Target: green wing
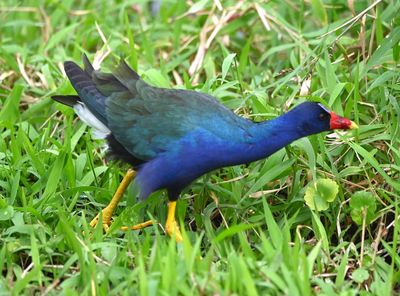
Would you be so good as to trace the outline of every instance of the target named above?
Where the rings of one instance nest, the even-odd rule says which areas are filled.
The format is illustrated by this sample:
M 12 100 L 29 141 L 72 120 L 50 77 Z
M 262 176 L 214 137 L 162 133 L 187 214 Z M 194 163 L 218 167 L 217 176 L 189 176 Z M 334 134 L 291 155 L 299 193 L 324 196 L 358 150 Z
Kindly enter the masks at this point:
M 194 134 L 200 130 L 206 130 L 219 138 L 228 141 L 243 141 L 246 137 L 246 130 L 252 122 L 234 114 L 233 112 L 222 105 L 213 97 L 202 93 L 184 90 L 166 89 L 153 87 L 147 84 L 132 70 L 123 62 L 112 74 L 94 74 L 96 84 L 101 83 L 98 89 L 107 96 L 106 103 L 106 113 L 109 128 L 116 139 L 134 156 L 144 160 L 148 160 L 163 152 L 168 150 L 171 145 L 178 145 L 181 138 L 189 134 Z

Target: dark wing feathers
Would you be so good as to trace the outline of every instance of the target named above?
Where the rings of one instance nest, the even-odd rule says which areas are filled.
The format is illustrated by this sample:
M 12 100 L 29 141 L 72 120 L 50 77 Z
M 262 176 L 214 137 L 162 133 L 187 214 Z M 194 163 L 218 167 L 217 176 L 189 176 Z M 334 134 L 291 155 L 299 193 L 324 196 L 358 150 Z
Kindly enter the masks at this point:
M 183 137 L 200 129 L 206 130 L 218 137 L 228 140 L 238 139 L 245 138 L 244 132 L 251 122 L 243 118 L 236 116 L 233 112 L 222 105 L 213 97 L 205 94 L 192 91 L 156 88 L 145 83 L 136 72 L 131 69 L 125 62 L 121 61 L 118 67 L 111 73 L 103 73 L 94 69 L 85 55 L 84 57 L 84 71 L 72 62 L 65 62 L 65 70 L 72 84 L 77 91 L 79 96 L 96 117 L 102 121 L 110 128 L 112 135 L 112 144 L 119 143 L 123 147 L 114 147 L 114 150 L 123 149 L 125 154 L 130 153 L 137 162 L 150 160 L 179 142 Z
M 145 161 L 132 155 L 129 151 L 116 140 L 113 134 L 109 134 L 107 137 L 108 147 L 108 157 L 111 159 L 120 160 L 129 163 L 134 167 L 137 167 L 144 163 Z
M 93 71 L 95 71 L 87 56 L 85 55 L 87 54 L 83 54 L 83 55 L 82 59 L 83 57 L 84 70 L 88 75 L 90 78 L 92 75 Z
M 108 96 L 112 95 L 113 93 L 120 92 L 126 92 L 127 90 L 112 74 L 99 72 L 100 71 L 94 71 L 92 75 L 92 80 L 98 89 L 103 95 Z
M 237 116 L 218 102 L 211 96 L 193 91 L 166 89 L 152 87 L 141 80 L 136 80 L 134 91 L 137 95 L 130 91 L 131 96 L 125 96 L 117 93 L 106 100 L 109 126 L 117 140 L 126 147 L 129 152 L 142 159 L 148 160 L 176 145 L 183 137 L 200 129 L 206 130 L 220 138 L 228 140 L 236 140 L 231 137 L 243 133 L 243 140 L 246 128 L 250 125 L 249 121 Z
M 136 93 L 136 81 L 140 80 L 140 76 L 129 67 L 122 59 L 117 68 L 112 73 L 103 73 L 98 71 L 94 73 L 94 77 L 96 81 L 96 85 L 103 89 L 106 85 L 109 91 L 108 95 L 110 95 L 114 92 L 129 92 L 135 95 Z
M 121 82 L 122 83 L 127 86 L 131 81 L 132 80 L 140 80 L 140 76 L 131 68 L 127 64 L 124 60 L 121 59 L 120 63 L 113 73 Z

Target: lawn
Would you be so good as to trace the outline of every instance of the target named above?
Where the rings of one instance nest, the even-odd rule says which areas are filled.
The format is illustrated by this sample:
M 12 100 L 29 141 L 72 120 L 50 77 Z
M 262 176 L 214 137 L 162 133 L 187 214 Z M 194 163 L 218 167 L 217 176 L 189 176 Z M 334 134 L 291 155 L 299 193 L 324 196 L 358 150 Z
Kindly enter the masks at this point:
M 361 1 L 342 0 L 278 1 L 178 1 L 67 1 L 2 0 L 0 4 L 0 273 L 0 295 L 352 295 L 400 295 L 400 123 L 400 2 L 395 0 Z M 52 100 L 51 95 L 76 93 L 63 72 L 63 61 L 72 60 L 81 65 L 83 52 L 103 70 L 111 71 L 122 57 L 150 84 L 161 87 L 191 89 L 212 95 L 238 114 L 257 122 L 277 117 L 302 101 L 318 101 L 356 122 L 360 127 L 357 131 L 325 133 L 301 139 L 263 160 L 246 165 L 224 168 L 202 176 L 183 192 L 177 206 L 177 215 L 185 238 L 178 244 L 164 233 L 167 198 L 165 192 L 158 192 L 138 203 L 133 188 L 126 193 L 109 232 L 105 235 L 100 226 L 92 230 L 88 223 L 109 201 L 129 166 L 105 160 L 104 142 L 93 139 L 89 128 L 79 120 L 71 109 Z M 161 222 L 142 231 L 120 231 L 119 226 L 139 223 L 150 218 Z

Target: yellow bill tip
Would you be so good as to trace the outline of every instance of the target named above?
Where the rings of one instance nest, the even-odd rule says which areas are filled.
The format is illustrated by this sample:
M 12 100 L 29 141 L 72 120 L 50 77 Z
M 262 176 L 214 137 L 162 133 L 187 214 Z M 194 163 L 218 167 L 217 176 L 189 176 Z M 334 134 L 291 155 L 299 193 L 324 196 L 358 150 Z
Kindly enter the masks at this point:
M 358 129 L 359 127 L 355 122 L 351 121 L 351 123 L 349 127 L 349 129 Z

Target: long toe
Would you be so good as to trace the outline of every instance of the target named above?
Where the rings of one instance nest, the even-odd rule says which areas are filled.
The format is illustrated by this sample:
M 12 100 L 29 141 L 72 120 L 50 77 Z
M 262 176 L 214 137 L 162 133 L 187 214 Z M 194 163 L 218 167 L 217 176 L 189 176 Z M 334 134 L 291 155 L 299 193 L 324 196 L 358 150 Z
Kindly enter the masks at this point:
M 119 229 L 123 231 L 134 230 L 139 230 L 150 226 L 156 223 L 158 223 L 157 222 L 150 220 L 131 226 L 123 226 Z

